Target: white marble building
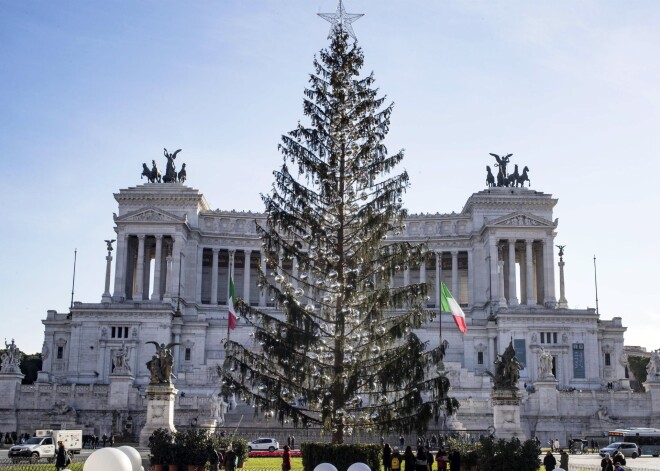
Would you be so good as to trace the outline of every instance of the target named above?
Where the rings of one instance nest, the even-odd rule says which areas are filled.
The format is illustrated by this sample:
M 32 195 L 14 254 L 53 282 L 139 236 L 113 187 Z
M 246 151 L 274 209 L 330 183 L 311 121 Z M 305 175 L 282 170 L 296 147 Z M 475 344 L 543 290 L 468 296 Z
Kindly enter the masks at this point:
M 70 312 L 49 311 L 44 322 L 43 367 L 36 385 L 17 386 L 15 376 L 0 375 L 0 391 L 16 389 L 9 404 L 0 393 L 0 418 L 25 430 L 74 422 L 97 434 L 144 424 L 144 388 L 150 379 L 146 364 L 155 351 L 146 341 L 181 344 L 174 347 L 176 386 L 181 393 L 176 402 L 177 416 L 184 422 L 210 408 L 208 399 L 217 386 L 216 366 L 224 359 L 223 342 L 227 334 L 228 279 L 231 273 L 239 296 L 265 309 L 277 310 L 256 285 L 256 270 L 266 264 L 255 229 L 255 220 L 264 217 L 259 213 L 213 210 L 199 191 L 178 183 L 148 183 L 115 193 L 118 209 L 115 219 L 116 249 L 108 253 L 105 286 L 99 302 L 75 303 Z M 526 435 L 565 437 L 598 433 L 617 426 L 648 426 L 660 417 L 660 383 L 649 384 L 646 393 L 633 393 L 629 387 L 622 318 L 603 319 L 592 309 L 569 309 L 563 290 L 557 291 L 555 245 L 557 221 L 552 219 L 556 198 L 527 188 L 491 188 L 471 195 L 460 213 L 410 215 L 403 238 L 415 242 L 428 241 L 427 263 L 402 270 L 393 284 L 423 280 L 434 288 L 427 307 L 434 310 L 439 304 L 439 281 L 445 282 L 466 312 L 468 332 L 463 336 L 447 314 L 419 334 L 436 346 L 441 339 L 449 342 L 446 364 L 452 384 L 452 392 L 462 403 L 457 419 L 468 429 L 484 430 L 492 423 L 491 378 L 483 373 L 491 369 L 495 358 L 512 340 L 519 359 L 525 366 L 519 383 L 523 398 L 520 418 Z M 552 375 L 540 370 L 539 359 L 542 352 L 552 355 Z M 230 335 L 248 341 L 249 333 L 240 323 Z M 54 409 L 56 400 L 63 401 L 76 412 Z M 614 419 L 606 411 L 617 411 Z M 44 409 L 51 412 L 44 421 Z

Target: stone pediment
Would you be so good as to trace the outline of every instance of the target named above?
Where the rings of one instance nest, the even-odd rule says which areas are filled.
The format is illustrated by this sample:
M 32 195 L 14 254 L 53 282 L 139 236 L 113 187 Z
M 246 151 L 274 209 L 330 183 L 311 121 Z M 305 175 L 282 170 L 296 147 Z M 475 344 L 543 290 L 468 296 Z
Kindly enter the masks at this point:
M 115 222 L 153 222 L 176 223 L 186 222 L 186 217 L 179 217 L 173 214 L 158 208 L 152 207 L 147 208 L 143 208 L 125 214 L 121 216 L 115 216 L 114 218 Z
M 488 222 L 488 226 L 504 226 L 527 227 L 531 226 L 552 228 L 556 227 L 556 222 L 553 222 L 541 217 L 529 213 L 519 212 L 500 217 Z

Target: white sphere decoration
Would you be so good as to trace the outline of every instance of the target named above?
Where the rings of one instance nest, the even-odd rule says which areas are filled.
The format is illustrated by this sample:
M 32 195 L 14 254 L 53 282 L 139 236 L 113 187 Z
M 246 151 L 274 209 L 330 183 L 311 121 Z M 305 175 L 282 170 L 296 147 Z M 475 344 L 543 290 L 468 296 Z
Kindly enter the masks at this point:
M 121 446 L 117 448 L 117 449 L 123 452 L 128 457 L 131 462 L 132 466 L 132 471 L 139 471 L 142 466 L 142 459 L 139 452 L 135 448 L 128 446 Z
M 337 468 L 333 465 L 329 463 L 319 463 L 314 469 L 314 471 L 337 471 Z
M 349 466 L 349 467 L 347 471 L 371 471 L 370 467 L 366 464 L 362 462 L 358 462 Z
M 85 462 L 83 467 L 83 471 L 132 471 L 133 469 L 131 461 L 125 453 L 115 448 L 102 448 L 92 453 Z

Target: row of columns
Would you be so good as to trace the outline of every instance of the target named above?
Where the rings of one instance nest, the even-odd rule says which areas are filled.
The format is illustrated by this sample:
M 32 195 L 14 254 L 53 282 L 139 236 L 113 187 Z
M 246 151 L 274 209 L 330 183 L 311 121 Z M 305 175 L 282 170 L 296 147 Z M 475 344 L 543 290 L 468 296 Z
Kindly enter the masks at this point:
M 526 298 L 518 300 L 518 292 L 516 272 L 516 246 L 520 240 L 512 238 L 504 240 L 504 244 L 500 245 L 500 240 L 493 238 L 490 242 L 490 259 L 498 262 L 490 264 L 491 285 L 493 292 L 490 297 L 500 305 L 512 307 L 523 303 L 529 306 L 534 306 L 538 304 L 552 305 L 556 303 L 554 291 L 554 271 L 552 261 L 552 245 L 545 239 L 541 239 L 541 260 L 535 260 L 534 253 L 534 239 L 525 239 L 524 264 L 520 262 L 521 283 L 523 283 L 521 294 Z M 543 299 L 538 299 L 537 292 L 542 289 Z M 499 250 L 500 246 L 504 250 L 500 257 Z M 508 285 L 508 291 L 504 288 Z M 535 283 L 535 272 L 537 275 Z

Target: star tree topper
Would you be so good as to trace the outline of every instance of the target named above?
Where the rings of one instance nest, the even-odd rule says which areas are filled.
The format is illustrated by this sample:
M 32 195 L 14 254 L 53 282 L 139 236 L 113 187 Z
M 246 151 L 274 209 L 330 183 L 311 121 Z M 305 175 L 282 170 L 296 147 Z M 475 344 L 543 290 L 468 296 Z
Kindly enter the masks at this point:
M 355 40 L 357 39 L 352 28 L 352 23 L 365 15 L 363 14 L 350 14 L 345 11 L 341 0 L 339 0 L 337 10 L 335 13 L 318 13 L 319 16 L 332 24 L 332 26 L 328 38 L 331 38 L 335 29 L 340 28 L 345 31 Z

